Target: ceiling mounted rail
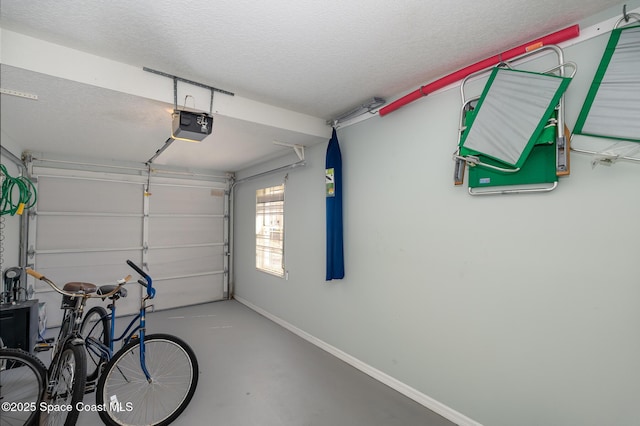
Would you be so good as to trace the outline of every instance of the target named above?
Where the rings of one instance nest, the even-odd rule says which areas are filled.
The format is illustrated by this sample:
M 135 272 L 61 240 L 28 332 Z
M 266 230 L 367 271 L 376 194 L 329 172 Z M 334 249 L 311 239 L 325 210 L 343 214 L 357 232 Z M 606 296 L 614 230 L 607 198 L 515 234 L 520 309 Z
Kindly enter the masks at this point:
M 165 142 L 163 146 L 157 150 L 155 154 L 144 164 L 149 165 L 167 149 L 175 140 L 174 138 L 170 137 Z
M 176 123 L 180 122 L 180 114 L 178 110 L 177 99 L 177 82 L 179 81 L 209 90 L 211 94 L 209 113 L 209 117 L 212 121 L 213 101 L 214 92 L 216 92 L 232 96 L 236 96 L 232 92 L 180 77 L 160 71 L 152 69 L 147 67 L 143 67 L 143 71 L 163 76 L 173 80 L 174 98 L 173 129 L 176 130 Z M 145 163 L 149 166 L 159 156 L 177 139 L 197 142 L 203 139 L 207 134 L 211 133 L 211 127 L 209 127 L 207 132 L 203 132 L 203 134 L 196 134 L 196 139 L 184 137 L 179 137 L 172 132 L 171 137 L 167 139 L 161 148 L 157 150 L 155 154 Z M 181 127 L 178 123 L 177 127 Z
M 445 76 L 415 90 L 380 109 L 379 115 L 384 116 L 400 108 L 405 105 L 433 92 L 456 82 L 478 71 L 491 67 L 520 55 L 534 50 L 540 47 L 548 45 L 558 44 L 562 42 L 579 36 L 580 32 L 578 25 L 574 25 L 503 52 L 468 66 Z
M 344 113 L 330 120 L 326 120 L 326 124 L 334 127 L 341 123 L 357 117 L 366 113 L 370 113 L 372 114 L 376 112 L 376 109 L 382 106 L 386 103 L 386 100 L 378 97 L 373 97 L 355 108 Z
M 234 96 L 236 95 L 232 92 L 217 88 L 180 77 L 163 72 L 152 69 L 147 67 L 143 67 L 143 70 L 179 81 L 194 85 L 200 87 L 208 89 L 214 92 L 218 92 L 227 95 Z

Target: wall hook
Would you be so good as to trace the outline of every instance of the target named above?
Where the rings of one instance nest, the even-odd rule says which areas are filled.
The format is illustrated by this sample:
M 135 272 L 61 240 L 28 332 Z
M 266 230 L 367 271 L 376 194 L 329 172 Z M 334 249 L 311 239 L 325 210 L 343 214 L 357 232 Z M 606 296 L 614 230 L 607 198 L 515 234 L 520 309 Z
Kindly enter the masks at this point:
M 628 14 L 626 8 L 627 10 L 627 6 L 625 3 L 623 6 L 623 17 L 625 21 L 626 22 L 628 23 L 630 18 Z

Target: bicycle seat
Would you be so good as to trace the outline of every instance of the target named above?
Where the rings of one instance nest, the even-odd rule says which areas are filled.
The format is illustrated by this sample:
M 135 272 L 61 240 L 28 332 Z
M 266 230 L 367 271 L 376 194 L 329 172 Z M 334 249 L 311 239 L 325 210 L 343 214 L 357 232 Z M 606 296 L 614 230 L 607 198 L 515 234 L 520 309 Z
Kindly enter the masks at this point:
M 97 286 L 94 284 L 82 282 L 69 282 L 64 285 L 63 290 L 70 292 L 77 292 L 92 293 L 96 291 Z
M 97 295 L 102 295 L 107 294 L 113 291 L 117 286 L 118 285 L 103 285 L 102 287 L 101 285 L 97 291 Z M 123 287 L 121 287 L 116 293 L 109 297 L 111 299 L 116 299 L 122 297 L 126 297 L 127 295 L 127 290 Z

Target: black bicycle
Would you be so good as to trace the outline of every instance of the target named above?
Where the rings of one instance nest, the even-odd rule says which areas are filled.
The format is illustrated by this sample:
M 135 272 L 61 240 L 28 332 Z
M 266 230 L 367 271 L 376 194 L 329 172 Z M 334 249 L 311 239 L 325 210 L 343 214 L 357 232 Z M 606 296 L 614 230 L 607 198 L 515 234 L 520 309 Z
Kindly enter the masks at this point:
M 27 274 L 50 285 L 55 291 L 62 295 L 61 309 L 65 311 L 58 336 L 53 348 L 52 360 L 47 372 L 46 378 L 42 390 L 42 400 L 37 407 L 40 412 L 41 424 L 71 426 L 75 425 L 80 412 L 84 408 L 82 404 L 85 391 L 86 375 L 86 358 L 83 339 L 80 334 L 80 328 L 86 303 L 89 298 L 98 297 L 95 293 L 97 288 L 94 284 L 82 282 L 70 282 L 65 284 L 62 289 L 42 274 L 27 267 Z M 117 287 L 123 286 L 130 276 L 119 281 Z M 113 294 L 118 290 L 114 289 Z

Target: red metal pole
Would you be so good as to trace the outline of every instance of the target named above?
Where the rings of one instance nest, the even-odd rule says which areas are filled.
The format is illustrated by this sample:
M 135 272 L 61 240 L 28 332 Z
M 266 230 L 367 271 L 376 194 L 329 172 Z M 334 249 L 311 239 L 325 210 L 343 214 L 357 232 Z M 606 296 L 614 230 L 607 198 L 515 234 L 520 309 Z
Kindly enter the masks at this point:
M 503 61 L 509 60 L 517 56 L 546 45 L 556 44 L 579 36 L 579 25 L 574 25 L 532 41 L 483 60 L 452 73 L 426 85 L 385 106 L 379 110 L 380 117 L 398 109 L 403 106 L 446 86 L 462 79 L 475 72 L 491 67 Z

